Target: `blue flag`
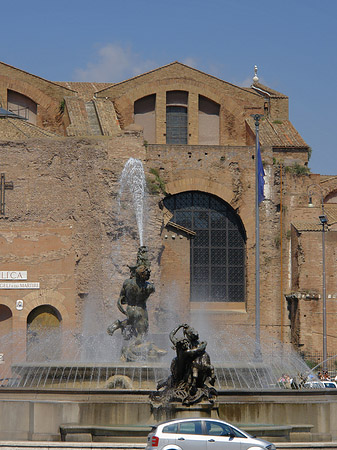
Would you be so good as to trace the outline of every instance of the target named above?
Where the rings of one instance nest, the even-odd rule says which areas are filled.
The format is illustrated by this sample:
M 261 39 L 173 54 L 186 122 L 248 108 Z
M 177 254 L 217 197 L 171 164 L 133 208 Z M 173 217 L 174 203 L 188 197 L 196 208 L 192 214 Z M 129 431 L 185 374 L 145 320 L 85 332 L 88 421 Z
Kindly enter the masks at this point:
M 264 179 L 265 173 L 264 171 L 261 157 L 260 146 L 259 141 L 258 144 L 257 154 L 258 162 L 258 203 L 260 203 L 265 199 L 264 192 L 264 186 L 265 182 Z

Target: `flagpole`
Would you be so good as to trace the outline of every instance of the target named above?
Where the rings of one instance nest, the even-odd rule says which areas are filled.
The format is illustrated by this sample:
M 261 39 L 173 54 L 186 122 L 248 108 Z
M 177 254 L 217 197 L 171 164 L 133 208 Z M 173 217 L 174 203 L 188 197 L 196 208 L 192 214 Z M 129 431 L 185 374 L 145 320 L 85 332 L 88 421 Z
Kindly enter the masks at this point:
M 256 136 L 255 149 L 255 240 L 256 238 L 255 247 L 255 351 L 254 356 L 256 360 L 262 360 L 261 346 L 260 337 L 260 241 L 259 218 L 259 121 L 262 115 L 256 113 L 253 117 L 255 121 L 255 132 Z

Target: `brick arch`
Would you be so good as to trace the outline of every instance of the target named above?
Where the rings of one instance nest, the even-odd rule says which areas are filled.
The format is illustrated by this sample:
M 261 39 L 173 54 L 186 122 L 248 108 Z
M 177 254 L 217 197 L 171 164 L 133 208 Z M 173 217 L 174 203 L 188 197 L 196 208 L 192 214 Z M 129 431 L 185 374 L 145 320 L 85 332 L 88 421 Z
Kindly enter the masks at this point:
M 12 307 L 10 307 L 7 305 L 6 305 L 0 301 L 0 307 L 4 307 L 9 310 L 9 311 L 11 315 L 10 317 L 13 318 L 13 312 L 11 308 Z
M 336 200 L 337 196 L 337 189 L 334 189 L 332 190 L 324 195 L 324 203 L 329 203 L 329 200 L 334 199 Z
M 114 100 L 118 100 L 118 102 L 123 102 L 123 98 L 128 98 L 128 101 L 133 104 L 136 101 L 146 96 L 159 93 L 164 91 L 172 91 L 179 90 L 197 94 L 208 98 L 221 106 L 226 102 L 226 109 L 230 110 L 237 109 L 237 102 L 228 95 L 219 94 L 219 90 L 213 89 L 203 82 L 191 80 L 183 80 L 180 78 L 150 82 L 137 86 L 129 91 L 122 94 L 116 98 L 110 97 Z
M 13 307 L 13 300 L 6 296 L 1 296 L 0 299 L 0 304 L 4 305 L 10 308 L 13 314 L 14 311 L 11 309 L 15 309 Z
M 59 311 L 63 322 L 66 323 L 69 319 L 69 314 L 65 304 L 66 297 L 61 294 L 57 292 L 49 290 L 38 290 L 40 291 L 33 292 L 27 295 L 22 297 L 24 304 L 24 308 L 19 318 L 20 322 L 24 322 L 26 325 L 27 318 L 30 312 L 37 307 L 48 304 L 52 306 Z
M 322 182 L 320 182 L 320 184 L 324 198 L 328 198 L 335 194 L 337 195 L 337 176 L 329 179 L 325 180 Z
M 229 204 L 235 211 L 236 206 L 232 204 L 233 191 L 223 184 L 204 178 L 191 177 L 172 181 L 166 184 L 166 192 L 172 195 L 187 191 L 199 191 L 204 192 L 215 195 L 223 200 Z M 248 217 L 245 212 L 239 213 L 241 219 L 245 229 L 247 238 L 251 237 L 249 232 L 249 228 L 246 224 L 250 219 L 251 211 L 249 211 Z
M 233 96 L 227 91 L 224 92 L 216 86 L 208 86 L 206 82 L 189 79 L 173 78 L 159 81 L 147 82 L 141 85 L 135 86 L 126 92 L 117 92 L 115 97 L 113 90 L 110 94 L 115 106 L 121 117 L 121 125 L 124 127 L 134 122 L 134 102 L 147 96 L 155 94 L 157 99 L 156 108 L 160 105 L 160 114 L 164 115 L 163 109 L 165 93 L 172 90 L 179 90 L 187 92 L 194 96 L 193 119 L 197 123 L 198 117 L 194 115 L 198 110 L 197 105 L 195 105 L 196 97 L 200 95 L 207 98 L 220 106 L 219 115 L 219 145 L 226 145 L 235 142 L 234 136 L 240 136 L 240 142 L 245 144 L 246 138 L 245 129 L 243 126 L 246 115 L 245 104 L 243 100 L 240 96 Z M 163 117 L 160 121 L 157 117 L 156 130 L 160 134 L 156 136 L 156 143 L 162 143 L 158 139 L 164 132 L 164 128 Z M 195 136 L 191 139 L 196 139 L 190 144 L 197 144 L 198 137 Z
M 0 303 L 0 312 L 1 316 L 0 329 L 0 343 L 1 341 L 0 351 L 4 356 L 4 360 L 0 366 L 0 378 L 7 377 L 9 372 L 12 361 L 13 349 L 18 349 L 15 346 L 13 332 L 14 314 L 11 307 L 5 304 L 1 298 Z
M 231 203 L 231 199 L 234 193 L 224 185 L 220 183 L 203 178 L 191 177 L 192 178 L 187 178 L 173 181 L 166 184 L 166 191 L 171 195 L 186 191 L 195 190 L 206 192 L 217 196 L 232 206 Z
M 10 78 L 5 76 L 0 76 L 0 82 L 6 86 L 6 89 L 9 89 L 24 95 L 32 100 L 40 106 L 46 109 L 52 106 L 55 108 L 59 106 L 59 102 L 62 100 L 63 96 L 61 95 L 58 97 L 52 97 L 46 94 L 40 89 L 37 88 L 31 84 L 14 78 Z

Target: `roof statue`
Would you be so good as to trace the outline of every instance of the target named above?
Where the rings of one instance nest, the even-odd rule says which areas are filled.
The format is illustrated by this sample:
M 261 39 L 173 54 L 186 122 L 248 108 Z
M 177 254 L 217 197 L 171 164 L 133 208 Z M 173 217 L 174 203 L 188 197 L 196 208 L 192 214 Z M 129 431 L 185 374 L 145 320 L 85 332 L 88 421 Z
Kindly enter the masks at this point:
M 259 80 L 258 76 L 257 75 L 258 68 L 256 64 L 254 67 L 254 72 L 253 83 L 257 83 Z

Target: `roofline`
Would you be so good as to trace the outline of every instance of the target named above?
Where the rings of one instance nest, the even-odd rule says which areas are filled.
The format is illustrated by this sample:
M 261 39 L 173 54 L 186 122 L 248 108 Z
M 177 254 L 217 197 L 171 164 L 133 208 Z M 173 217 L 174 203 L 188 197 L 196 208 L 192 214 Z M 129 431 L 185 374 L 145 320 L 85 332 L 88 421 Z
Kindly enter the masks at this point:
M 333 179 L 337 179 L 337 175 L 326 175 L 327 177 L 330 177 L 323 180 L 320 180 L 319 183 L 321 184 L 331 181 Z M 325 175 L 322 175 L 321 173 L 321 176 L 325 176 Z
M 15 70 L 17 70 L 24 73 L 29 75 L 33 77 L 44 81 L 52 84 L 60 88 L 65 89 L 69 91 L 74 92 L 76 93 L 77 91 L 64 87 L 60 85 L 55 82 L 51 81 L 36 75 L 8 64 L 3 62 L 4 61 L 0 61 L 0 64 L 2 64 Z
M 276 98 L 281 98 L 286 99 L 290 98 L 286 95 L 278 91 L 272 89 L 259 83 L 254 83 L 251 85 L 251 89 L 254 89 L 259 91 L 263 94 L 267 94 L 269 97 Z
M 136 79 L 147 75 L 162 69 L 166 68 L 175 64 L 178 64 L 184 67 L 197 72 L 206 76 L 214 79 L 234 87 L 238 89 L 250 92 L 250 93 L 259 97 L 261 96 L 251 90 L 251 88 L 247 87 L 245 88 L 238 86 L 226 81 L 202 71 L 182 63 L 178 61 L 173 62 L 163 66 L 158 67 L 142 74 L 130 78 L 117 83 L 113 84 L 109 87 L 96 92 L 97 93 L 101 93 L 111 88 Z
M 271 146 L 265 145 L 265 147 L 272 147 L 272 151 L 274 152 L 275 151 L 287 152 L 291 151 L 298 152 L 307 152 L 309 148 L 309 146 L 304 147 L 303 145 L 297 145 L 299 146 L 293 145 L 286 146 L 284 145 L 280 146 L 276 146 L 272 145 Z
M 36 129 L 43 135 L 48 138 L 50 138 L 59 137 L 56 134 L 43 129 L 29 122 L 27 121 L 29 120 L 24 119 L 25 126 L 29 128 Z M 14 122 L 16 121 L 14 120 L 19 120 L 22 118 L 16 117 L 2 117 L 2 120 L 6 120 L 21 133 L 27 138 L 37 138 L 40 136 L 29 136 L 29 135 L 25 133 L 25 131 L 18 127 L 17 126 Z

